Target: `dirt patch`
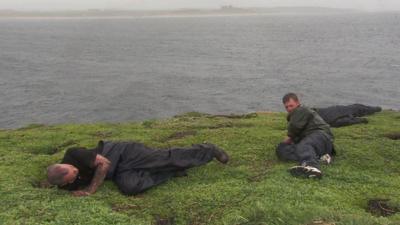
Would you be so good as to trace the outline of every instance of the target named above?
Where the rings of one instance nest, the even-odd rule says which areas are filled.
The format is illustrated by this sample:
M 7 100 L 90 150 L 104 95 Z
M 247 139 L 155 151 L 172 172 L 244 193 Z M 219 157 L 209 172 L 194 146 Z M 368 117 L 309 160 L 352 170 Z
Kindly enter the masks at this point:
M 391 133 L 388 133 L 384 135 L 385 137 L 390 139 L 393 140 L 400 140 L 400 132 L 395 132 Z
M 189 130 L 187 131 L 182 131 L 176 132 L 172 134 L 165 139 L 165 141 L 177 139 L 181 139 L 188 136 L 193 136 L 197 134 L 197 131 L 193 130 Z
M 173 217 L 167 218 L 163 218 L 160 216 L 156 215 L 155 217 L 155 221 L 154 221 L 153 225 L 173 225 L 177 224 L 175 222 L 175 218 Z
M 237 114 L 221 115 L 210 115 L 210 114 L 205 117 L 212 118 L 221 118 L 238 119 L 247 119 L 254 118 L 258 116 L 257 113 L 251 113 L 247 114 Z
M 174 118 L 192 117 L 204 117 L 210 115 L 208 114 L 197 112 L 186 112 L 188 113 L 184 113 L 179 115 L 175 115 Z
M 256 114 L 261 115 L 271 115 L 278 114 L 276 112 L 268 111 L 260 111 L 256 112 Z
M 253 164 L 251 171 L 254 174 L 246 179 L 250 182 L 259 182 L 265 178 L 268 174 L 271 168 L 275 165 L 276 161 L 270 160 L 264 160 L 261 165 L 259 164 Z
M 116 204 L 112 205 L 111 209 L 114 211 L 118 212 L 122 212 L 132 210 L 140 209 L 140 206 L 133 204 Z
M 258 115 L 257 113 L 239 114 L 215 114 L 217 115 L 203 113 L 197 112 L 189 112 L 187 113 L 186 113 L 174 116 L 174 118 L 193 117 L 195 118 L 196 117 L 217 118 L 221 118 L 238 119 L 248 119 L 257 117 Z
M 233 123 L 220 123 L 222 124 L 218 124 L 206 127 L 209 129 L 218 129 L 225 128 L 229 128 L 233 127 Z
M 45 154 L 52 155 L 57 153 L 61 151 L 67 147 L 78 143 L 74 140 L 69 140 L 55 147 L 47 149 L 47 151 L 45 151 Z
M 314 220 L 313 222 L 306 224 L 309 225 L 335 225 L 335 223 L 332 223 L 326 222 L 322 220 Z
M 16 130 L 20 131 L 23 131 L 33 129 L 45 127 L 47 125 L 41 124 L 30 124 L 24 127 L 22 127 Z
M 396 213 L 400 212 L 400 207 L 391 205 L 389 203 L 390 199 L 371 199 L 368 201 L 367 210 L 367 211 L 374 215 L 375 216 L 381 216 L 385 217 L 390 216 Z
M 30 181 L 30 185 L 31 183 L 32 187 L 37 188 L 48 189 L 54 187 L 54 185 L 51 185 L 51 184 L 46 181 L 48 180 L 36 180 L 34 179 Z
M 74 140 L 69 140 L 63 143 L 56 147 L 59 149 L 62 149 L 72 145 L 74 145 L 78 143 Z
M 51 146 L 44 146 L 34 147 L 27 150 L 27 152 L 38 155 L 53 155 L 59 152 L 60 150 L 57 146 L 53 146 L 49 145 Z
M 112 136 L 113 132 L 109 131 L 97 131 L 99 132 L 95 132 L 93 135 L 100 138 L 101 139 L 108 138 Z
M 228 122 L 224 123 L 216 124 L 214 125 L 206 127 L 209 129 L 214 129 L 231 128 L 240 128 L 253 127 L 253 125 L 251 124 L 239 123 Z

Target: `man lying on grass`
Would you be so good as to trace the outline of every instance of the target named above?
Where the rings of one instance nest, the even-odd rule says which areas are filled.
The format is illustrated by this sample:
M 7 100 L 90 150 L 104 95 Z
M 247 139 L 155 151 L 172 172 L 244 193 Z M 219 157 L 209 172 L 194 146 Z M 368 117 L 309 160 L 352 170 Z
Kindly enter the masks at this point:
M 371 115 L 378 112 L 382 111 L 382 108 L 380 107 L 369 106 L 360 104 L 354 104 L 350 105 L 340 105 L 332 106 L 324 108 L 314 108 L 313 110 L 317 112 L 325 122 L 326 122 L 332 127 L 340 127 L 364 123 L 368 123 L 368 120 L 363 116 Z
M 288 93 L 283 98 L 283 103 L 288 113 L 287 117 L 288 123 L 288 137 L 283 142 L 278 145 L 276 152 L 279 159 L 297 161 L 301 165 L 290 168 L 290 173 L 295 176 L 299 176 L 309 178 L 322 178 L 322 172 L 320 171 L 319 160 L 321 160 L 329 164 L 331 161 L 334 153 L 333 142 L 333 135 L 328 124 L 314 111 L 301 105 L 297 95 L 293 93 Z
M 67 150 L 60 164 L 55 164 L 48 167 L 47 172 L 48 182 L 61 188 L 71 191 L 74 196 L 86 196 L 95 193 L 98 187 L 103 183 L 104 179 L 110 179 L 114 181 L 123 194 L 132 195 L 142 192 L 175 176 L 186 176 L 186 169 L 206 164 L 215 158 L 221 163 L 226 164 L 229 160 L 229 156 L 222 150 L 212 144 L 197 144 L 187 148 L 174 148 L 166 150 L 157 150 L 149 148 L 140 143 L 132 142 L 106 142 L 100 141 L 97 147 L 89 150 L 85 148 L 71 148 Z

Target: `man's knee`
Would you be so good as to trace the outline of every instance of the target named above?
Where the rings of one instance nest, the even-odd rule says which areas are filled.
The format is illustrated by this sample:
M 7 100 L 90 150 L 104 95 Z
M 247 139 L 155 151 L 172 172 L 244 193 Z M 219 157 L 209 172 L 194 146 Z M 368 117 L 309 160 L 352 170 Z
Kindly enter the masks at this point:
M 139 177 L 131 176 L 120 176 L 115 179 L 115 182 L 121 192 L 126 195 L 134 195 L 139 193 L 143 191 L 141 187 L 142 187 Z
M 292 160 L 290 156 L 291 152 L 291 148 L 290 144 L 283 143 L 279 143 L 276 149 L 276 154 L 279 160 L 285 161 Z
M 128 195 L 134 195 L 138 194 L 143 191 L 138 187 L 137 186 L 123 185 L 117 185 L 119 189 L 123 194 Z
M 345 116 L 347 117 L 343 117 L 338 119 L 331 123 L 331 127 L 339 127 L 352 125 L 356 123 L 355 118 L 357 117 L 349 116 Z

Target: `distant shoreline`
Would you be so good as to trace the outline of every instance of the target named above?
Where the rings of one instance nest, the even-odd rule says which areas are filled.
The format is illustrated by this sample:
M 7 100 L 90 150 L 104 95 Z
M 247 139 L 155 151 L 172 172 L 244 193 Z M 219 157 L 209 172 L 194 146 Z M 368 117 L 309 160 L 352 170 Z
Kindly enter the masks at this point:
M 88 20 L 95 20 L 99 19 L 106 20 L 131 19 L 152 19 L 175 18 L 196 18 L 219 17 L 247 17 L 268 16 L 301 15 L 308 16 L 315 15 L 327 15 L 320 13 L 322 14 L 313 13 L 315 14 L 300 13 L 296 14 L 292 13 L 275 13 L 265 14 L 255 13 L 253 14 L 214 14 L 194 15 L 190 14 L 186 15 L 166 15 L 144 16 L 87 16 L 76 16 L 72 17 L 66 16 L 51 16 L 53 17 L 45 16 L 18 16 L 6 17 L 0 16 L 0 20 L 5 19 L 5 20 L 9 19 L 22 20 L 39 20 L 43 19 L 54 20 L 81 20 L 79 19 Z
M 345 9 L 319 8 L 299 7 L 301 8 L 293 7 L 263 8 L 243 8 L 227 7 L 219 9 L 191 9 L 169 10 L 150 10 L 146 11 L 134 10 L 78 10 L 56 11 L 24 11 L 4 10 L 0 10 L 0 18 L 52 18 L 56 19 L 77 18 L 153 18 L 176 17 L 190 17 L 223 16 L 235 16 L 274 15 L 297 14 L 326 14 L 349 13 L 364 12 L 359 10 Z

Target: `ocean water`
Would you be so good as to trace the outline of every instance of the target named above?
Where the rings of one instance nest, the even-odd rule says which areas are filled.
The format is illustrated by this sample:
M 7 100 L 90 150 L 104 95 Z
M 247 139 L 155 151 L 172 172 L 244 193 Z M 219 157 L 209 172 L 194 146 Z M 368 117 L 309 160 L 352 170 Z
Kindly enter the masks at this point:
M 33 123 L 55 124 L 105 121 L 118 122 L 162 118 L 189 111 L 197 111 L 211 113 L 241 113 L 257 111 L 283 111 L 280 98 L 287 92 L 297 92 L 305 104 L 312 106 L 359 103 L 381 106 L 388 109 L 400 110 L 400 13 L 356 13 L 351 14 L 321 14 L 245 16 L 147 18 L 91 19 L 0 19 L 0 128 L 14 128 Z

